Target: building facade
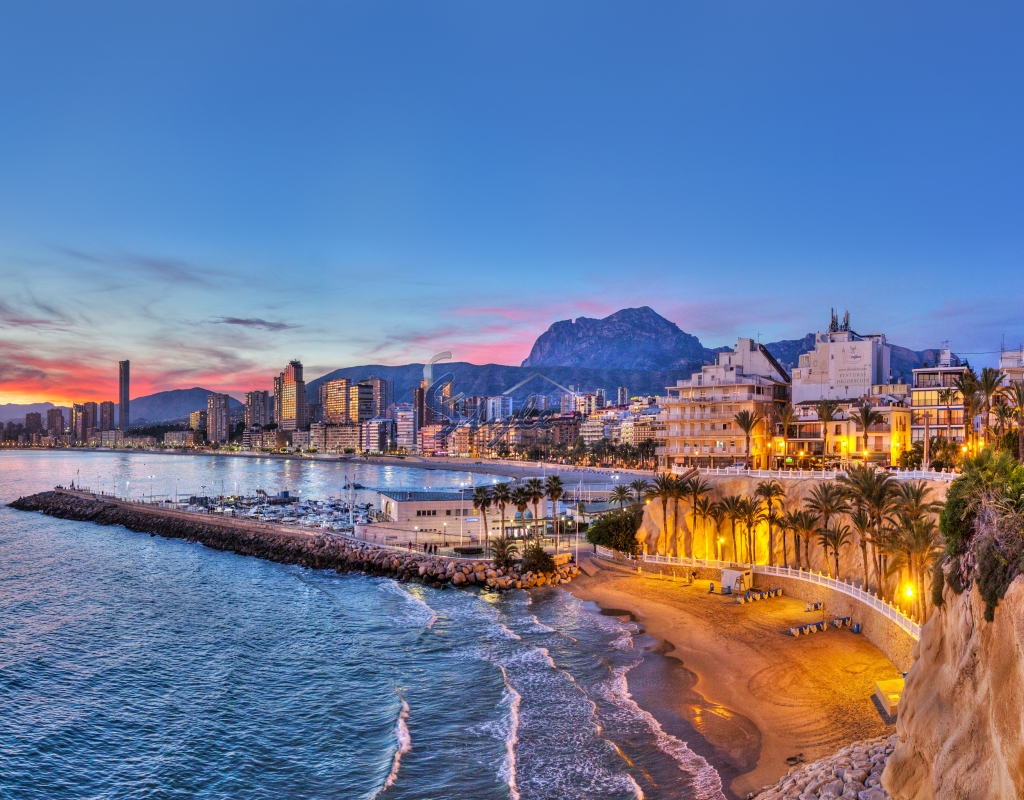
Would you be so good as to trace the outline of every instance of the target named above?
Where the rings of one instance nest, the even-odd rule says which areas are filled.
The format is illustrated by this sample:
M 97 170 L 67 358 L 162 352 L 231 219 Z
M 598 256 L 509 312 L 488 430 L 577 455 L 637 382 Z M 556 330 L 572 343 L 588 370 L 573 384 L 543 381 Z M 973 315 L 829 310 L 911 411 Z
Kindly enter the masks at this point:
M 115 404 L 111 401 L 102 401 L 99 406 L 99 431 L 108 431 L 116 429 L 115 418 Z
M 955 387 L 957 380 L 970 368 L 946 347 L 939 350 L 939 357 L 935 365 L 913 369 L 912 406 L 912 442 L 924 442 L 926 431 L 929 439 L 936 436 L 948 437 L 957 442 L 964 442 L 966 429 L 974 421 L 965 419 L 965 409 L 962 395 Z
M 393 449 L 395 437 L 395 421 L 387 418 L 375 418 L 364 422 L 360 424 L 361 436 L 361 451 L 371 453 L 386 453 Z
M 322 421 L 326 423 L 337 424 L 348 423 L 350 419 L 349 410 L 349 399 L 351 383 L 348 379 L 342 378 L 323 382 L 318 390 Z
M 124 432 L 128 431 L 130 427 L 130 364 L 129 360 L 119 361 L 119 389 L 118 412 L 118 429 Z
M 195 431 L 205 431 L 207 426 L 207 410 L 199 410 L 191 413 L 189 417 L 189 426 Z
M 349 387 L 349 421 L 353 423 L 363 423 L 373 418 L 374 404 L 374 394 L 373 387 L 367 383 L 361 382 Z
M 659 467 L 670 470 L 674 467 L 708 467 L 725 466 L 739 462 L 755 468 L 766 468 L 772 459 L 771 446 L 774 425 L 780 409 L 790 398 L 790 377 L 764 346 L 750 339 L 740 337 L 734 350 L 721 353 L 714 364 L 666 389 L 666 395 L 659 400 L 661 420 L 666 424 L 665 445 L 658 448 Z M 760 420 L 751 432 L 749 453 L 746 433 L 737 425 L 736 416 L 744 410 Z
M 271 421 L 272 410 L 270 393 L 265 390 L 256 390 L 245 393 L 244 424 L 246 428 L 254 426 L 267 426 Z
M 320 452 L 358 452 L 361 448 L 361 430 L 359 425 L 347 423 L 312 423 L 310 428 L 309 446 Z
M 307 427 L 309 423 L 308 414 L 308 405 L 303 374 L 303 367 L 300 361 L 292 360 L 275 381 L 275 388 L 279 393 L 276 403 L 279 413 L 276 417 L 277 425 L 283 430 L 290 431 L 301 430 Z
M 47 418 L 46 429 L 48 434 L 53 437 L 62 436 L 65 432 L 65 422 L 63 410 L 59 408 L 52 408 L 47 410 Z
M 834 312 L 829 330 L 815 334 L 815 350 L 799 355 L 799 362 L 792 375 L 792 400 L 794 404 L 825 399 L 841 400 L 855 400 L 870 394 L 872 385 L 887 384 L 890 378 L 890 348 L 882 334 L 860 335 L 850 329 L 848 313 L 840 326 Z
M 230 402 L 228 394 L 214 393 L 207 396 L 208 404 L 206 414 L 206 437 L 210 443 L 226 443 L 230 436 Z
M 396 448 L 408 452 L 415 452 L 417 448 L 418 414 L 413 404 L 398 404 L 395 409 L 396 433 Z

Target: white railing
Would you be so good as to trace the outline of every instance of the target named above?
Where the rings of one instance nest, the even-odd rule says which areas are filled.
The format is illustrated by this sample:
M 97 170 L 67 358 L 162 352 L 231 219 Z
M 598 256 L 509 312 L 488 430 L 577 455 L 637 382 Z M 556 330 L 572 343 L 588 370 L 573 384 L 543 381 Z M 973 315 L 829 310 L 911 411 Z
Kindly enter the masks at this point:
M 597 556 L 605 560 L 622 562 L 624 560 L 631 562 L 637 560 L 633 557 L 619 551 L 597 545 L 595 551 Z
M 842 470 L 785 469 L 779 470 L 748 469 L 735 467 L 707 468 L 701 467 L 699 471 L 701 475 L 744 476 L 762 478 L 796 479 L 805 478 L 815 478 L 833 480 L 848 474 Z M 895 470 L 890 472 L 896 480 L 917 480 L 951 482 L 961 476 L 959 473 L 916 470 Z M 680 474 L 690 468 L 673 465 L 673 471 Z
M 880 598 L 853 585 L 821 574 L 792 568 L 758 565 L 753 568 L 756 573 L 797 579 L 828 587 L 860 601 L 894 622 L 916 640 L 920 638 L 920 626 L 905 615 L 898 609 Z
M 793 568 L 756 565 L 752 569 L 756 573 L 790 578 L 828 587 L 860 601 L 894 622 L 909 635 L 916 640 L 920 638 L 920 626 L 907 617 L 897 608 L 852 584 L 808 571 Z M 700 567 L 722 569 L 750 569 L 750 564 L 660 555 L 644 554 L 643 562 L 695 568 Z

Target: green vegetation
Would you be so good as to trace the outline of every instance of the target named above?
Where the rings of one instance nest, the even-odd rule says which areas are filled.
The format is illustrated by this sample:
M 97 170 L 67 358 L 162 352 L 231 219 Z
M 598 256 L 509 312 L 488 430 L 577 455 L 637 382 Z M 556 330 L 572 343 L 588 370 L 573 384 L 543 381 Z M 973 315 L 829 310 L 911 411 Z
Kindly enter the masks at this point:
M 593 544 L 613 549 L 629 555 L 636 555 L 638 551 L 638 544 L 636 538 L 643 516 L 642 507 L 635 506 L 628 509 L 616 510 L 604 515 L 591 525 L 586 535 L 587 540 Z
M 499 567 L 507 571 L 512 568 L 518 554 L 518 548 L 514 541 L 503 535 L 491 543 L 494 563 Z
M 527 546 L 524 552 L 521 565 L 522 572 L 549 573 L 555 570 L 554 560 L 550 555 L 546 553 L 541 545 L 535 543 Z

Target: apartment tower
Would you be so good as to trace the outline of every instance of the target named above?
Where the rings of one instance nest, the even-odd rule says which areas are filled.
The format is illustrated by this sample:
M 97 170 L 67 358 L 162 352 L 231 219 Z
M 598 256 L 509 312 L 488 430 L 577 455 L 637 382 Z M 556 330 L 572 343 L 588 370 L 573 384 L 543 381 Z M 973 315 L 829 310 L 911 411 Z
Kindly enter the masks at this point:
M 130 425 L 130 402 L 129 398 L 130 386 L 130 364 L 129 360 L 119 361 L 119 394 L 118 429 L 127 433 Z
M 228 394 L 215 393 L 208 395 L 208 405 L 206 415 L 207 438 L 210 443 L 227 443 L 230 433 L 230 401 Z

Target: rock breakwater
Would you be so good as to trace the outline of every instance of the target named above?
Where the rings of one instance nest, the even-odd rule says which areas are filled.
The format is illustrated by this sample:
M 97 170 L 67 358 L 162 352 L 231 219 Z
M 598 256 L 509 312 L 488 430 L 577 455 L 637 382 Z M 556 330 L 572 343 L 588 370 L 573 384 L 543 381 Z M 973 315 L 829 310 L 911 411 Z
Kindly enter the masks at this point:
M 881 777 L 887 761 L 896 746 L 898 738 L 896 734 L 852 743 L 831 756 L 809 764 L 794 766 L 785 777 L 774 786 L 766 788 L 751 796 L 757 800 L 831 800 L 841 798 L 852 800 L 888 800 L 889 795 L 881 785 Z
M 447 585 L 464 588 L 476 586 L 486 590 L 505 591 L 566 583 L 579 574 L 575 564 L 564 565 L 549 573 L 523 572 L 518 564 L 508 569 L 498 568 L 488 560 L 467 561 L 451 559 L 367 543 L 331 533 L 297 531 L 232 519 L 218 519 L 58 491 L 51 491 L 20 498 L 8 505 L 16 510 L 41 512 L 57 518 L 122 526 L 130 530 L 200 543 L 210 548 L 274 561 L 339 572 L 357 571 L 441 588 Z

